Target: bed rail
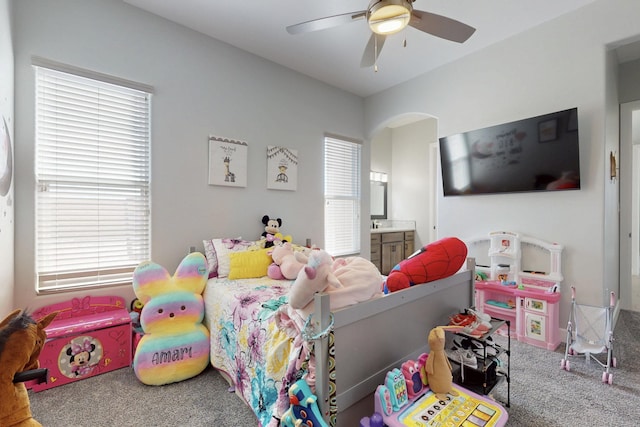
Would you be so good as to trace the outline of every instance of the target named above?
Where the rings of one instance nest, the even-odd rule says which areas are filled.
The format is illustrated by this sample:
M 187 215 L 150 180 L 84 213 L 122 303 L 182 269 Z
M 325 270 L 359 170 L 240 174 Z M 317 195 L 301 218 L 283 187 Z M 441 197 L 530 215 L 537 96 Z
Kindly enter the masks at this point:
M 373 413 L 373 399 L 369 398 L 389 370 L 400 366 L 403 361 L 417 359 L 420 354 L 428 352 L 427 337 L 428 331 L 435 326 L 448 323 L 450 315 L 473 305 L 474 295 L 475 260 L 468 257 L 465 269 L 447 278 L 415 286 L 374 299 L 341 309 L 331 314 L 328 294 L 315 295 L 312 325 L 316 331 L 324 331 L 330 328 L 332 320 L 335 348 L 335 377 L 337 392 L 336 401 L 339 425 L 358 425 L 360 417 Z M 330 389 L 329 336 L 325 336 L 316 342 L 316 393 L 320 410 L 329 424 L 330 406 Z

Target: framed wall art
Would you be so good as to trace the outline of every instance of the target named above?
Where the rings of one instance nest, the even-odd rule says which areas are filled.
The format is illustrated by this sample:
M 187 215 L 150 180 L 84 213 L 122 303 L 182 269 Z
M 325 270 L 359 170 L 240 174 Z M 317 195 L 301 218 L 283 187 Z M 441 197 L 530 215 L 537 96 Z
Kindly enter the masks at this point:
M 267 146 L 267 188 L 270 189 L 295 191 L 297 188 L 298 150 L 277 146 Z
M 547 142 L 556 140 L 558 137 L 558 118 L 554 118 L 549 120 L 543 121 L 538 124 L 538 130 L 539 142 Z
M 208 185 L 215 185 L 239 187 L 247 187 L 247 163 L 248 145 L 246 142 L 213 136 L 209 136 L 209 160 Z

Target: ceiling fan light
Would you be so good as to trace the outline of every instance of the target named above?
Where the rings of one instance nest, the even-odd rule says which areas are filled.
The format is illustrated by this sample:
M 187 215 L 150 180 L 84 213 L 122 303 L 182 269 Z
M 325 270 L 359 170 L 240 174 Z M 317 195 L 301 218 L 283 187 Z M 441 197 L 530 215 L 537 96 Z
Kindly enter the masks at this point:
M 388 35 L 393 34 L 400 31 L 406 27 L 407 23 L 402 19 L 396 18 L 386 20 L 373 22 L 370 22 L 370 27 L 372 31 L 378 34 Z
M 412 8 L 409 2 L 405 1 L 395 1 L 389 0 L 387 1 L 380 1 L 371 6 L 368 12 L 368 21 L 370 28 L 374 33 L 385 35 L 397 33 L 406 27 L 410 21 Z

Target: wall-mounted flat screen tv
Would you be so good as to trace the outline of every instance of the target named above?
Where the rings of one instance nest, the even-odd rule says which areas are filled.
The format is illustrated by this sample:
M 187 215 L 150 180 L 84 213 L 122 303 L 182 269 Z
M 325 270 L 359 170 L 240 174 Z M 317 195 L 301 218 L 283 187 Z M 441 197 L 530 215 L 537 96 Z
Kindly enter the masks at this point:
M 444 196 L 541 191 L 574 190 L 580 189 L 580 171 L 578 121 L 578 112 L 576 108 L 566 110 L 440 138 L 440 152 Z

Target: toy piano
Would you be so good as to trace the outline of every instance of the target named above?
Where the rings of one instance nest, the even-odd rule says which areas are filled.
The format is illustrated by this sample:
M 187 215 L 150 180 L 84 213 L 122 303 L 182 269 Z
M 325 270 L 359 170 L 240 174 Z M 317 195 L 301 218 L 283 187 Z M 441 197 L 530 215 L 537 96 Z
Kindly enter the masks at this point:
M 370 418 L 363 418 L 360 423 L 360 427 L 374 427 L 378 426 L 399 427 L 425 427 L 429 426 L 448 427 L 474 427 L 478 426 L 495 427 L 500 427 L 505 425 L 508 419 L 508 415 L 505 409 L 498 403 L 485 396 L 482 396 L 456 385 L 452 387 L 458 392 L 458 396 L 447 394 L 446 399 L 439 399 L 426 385 L 426 375 L 423 375 L 425 355 L 420 357 L 420 362 L 410 361 L 403 363 L 402 370 L 396 369 L 388 372 L 385 378 L 385 384 L 378 386 L 374 396 L 376 413 Z

